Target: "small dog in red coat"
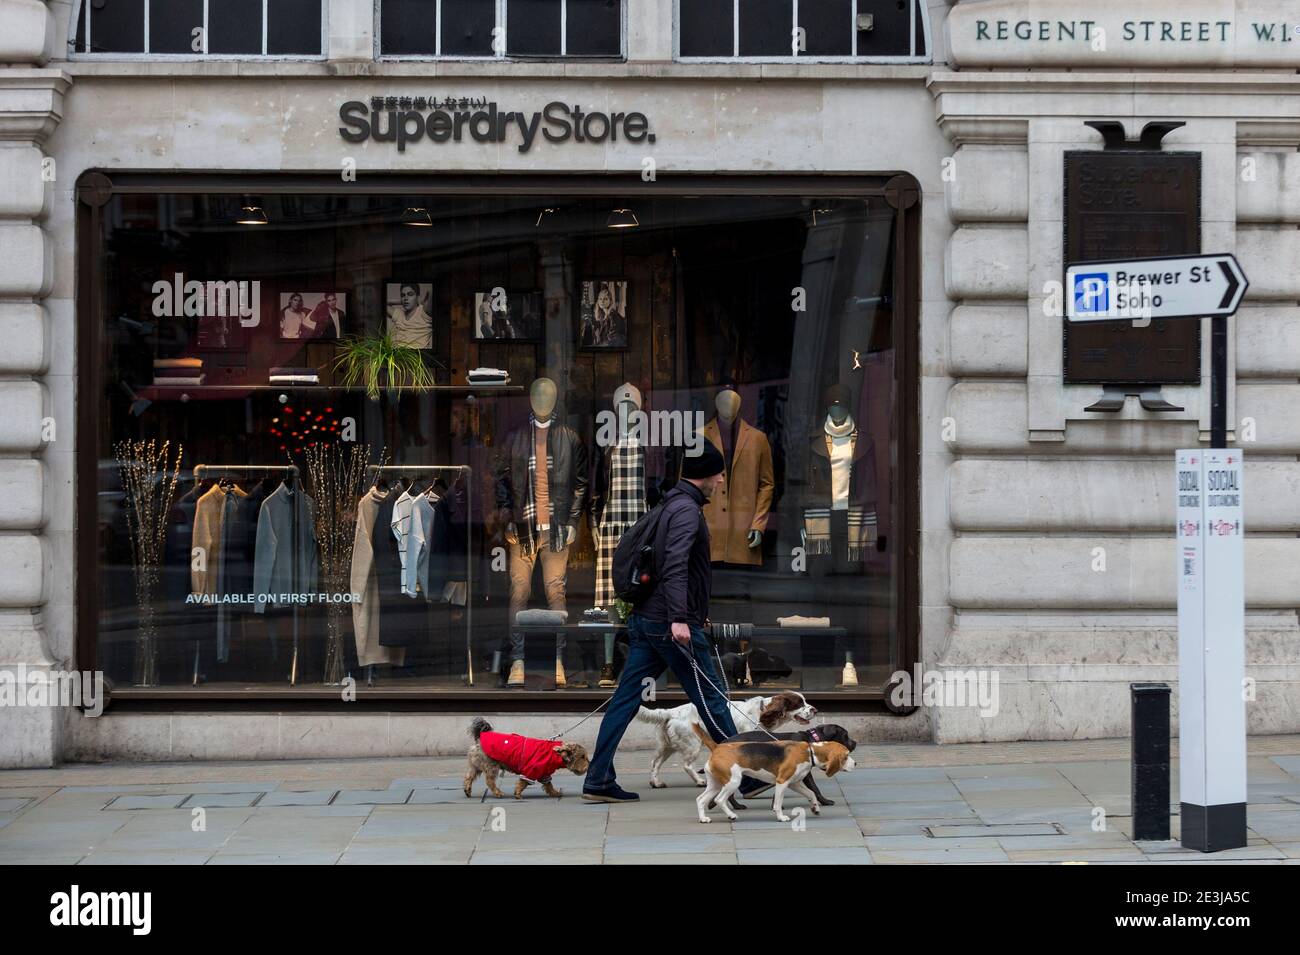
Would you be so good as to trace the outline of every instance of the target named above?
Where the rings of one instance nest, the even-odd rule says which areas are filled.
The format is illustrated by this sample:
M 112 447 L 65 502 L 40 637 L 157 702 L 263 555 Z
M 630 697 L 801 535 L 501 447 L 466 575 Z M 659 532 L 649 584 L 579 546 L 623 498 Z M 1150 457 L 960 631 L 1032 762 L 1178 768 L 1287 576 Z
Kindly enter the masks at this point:
M 563 793 L 552 785 L 552 775 L 560 769 L 566 769 L 578 775 L 584 775 L 590 766 L 586 749 L 579 744 L 528 738 L 515 734 L 496 733 L 485 719 L 477 717 L 472 722 L 469 732 L 474 741 L 467 753 L 468 763 L 463 786 L 465 795 L 469 798 L 474 780 L 482 773 L 488 790 L 494 797 L 504 798 L 505 794 L 496 786 L 499 772 L 508 772 L 519 776 L 514 793 L 514 799 L 522 799 L 523 792 L 533 782 L 539 782 L 548 796 L 559 798 Z

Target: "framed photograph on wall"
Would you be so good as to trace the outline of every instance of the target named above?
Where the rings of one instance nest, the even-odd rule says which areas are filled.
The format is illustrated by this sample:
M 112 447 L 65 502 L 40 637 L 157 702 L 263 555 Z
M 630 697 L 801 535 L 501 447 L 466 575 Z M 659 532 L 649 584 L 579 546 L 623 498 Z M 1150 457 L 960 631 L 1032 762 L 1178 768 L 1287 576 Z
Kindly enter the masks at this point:
M 620 350 L 628 348 L 628 281 L 623 278 L 593 278 L 581 281 L 578 311 L 578 347 L 585 350 Z
M 429 282 L 389 280 L 385 284 L 385 313 L 387 317 L 386 328 L 394 343 L 420 349 L 434 349 L 432 309 L 433 284 Z
M 475 293 L 473 316 L 473 337 L 475 341 L 503 341 L 536 342 L 541 339 L 543 320 L 543 297 L 541 291 L 508 292 L 499 287 Z
M 278 327 L 279 339 L 290 341 L 332 341 L 341 338 L 346 332 L 346 293 L 334 291 L 319 292 L 303 291 L 286 291 L 279 294 Z

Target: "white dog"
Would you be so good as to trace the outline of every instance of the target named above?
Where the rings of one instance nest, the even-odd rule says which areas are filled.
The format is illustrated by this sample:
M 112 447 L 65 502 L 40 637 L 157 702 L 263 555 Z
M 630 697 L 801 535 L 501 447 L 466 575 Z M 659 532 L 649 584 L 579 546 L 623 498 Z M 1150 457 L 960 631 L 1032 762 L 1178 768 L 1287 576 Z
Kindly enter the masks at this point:
M 684 769 L 695 785 L 703 787 L 707 782 L 701 770 L 707 759 L 704 746 L 693 728 L 697 725 L 708 729 L 694 705 L 690 702 L 670 709 L 651 709 L 641 706 L 637 715 L 637 720 L 656 726 L 660 744 L 651 764 L 650 781 L 651 788 L 666 788 L 659 772 L 665 763 L 675 752 L 682 756 Z M 754 697 L 733 703 L 730 711 L 738 733 L 762 729 L 774 732 L 790 720 L 801 726 L 808 726 L 818 711 L 799 692 L 786 690 L 769 697 Z

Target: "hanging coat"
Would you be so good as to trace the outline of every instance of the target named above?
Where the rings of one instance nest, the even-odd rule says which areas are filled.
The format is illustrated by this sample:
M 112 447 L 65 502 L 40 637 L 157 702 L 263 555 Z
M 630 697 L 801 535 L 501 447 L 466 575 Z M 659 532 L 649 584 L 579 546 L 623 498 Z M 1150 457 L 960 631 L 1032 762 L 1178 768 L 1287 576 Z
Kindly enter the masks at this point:
M 350 590 L 361 598 L 352 604 L 352 615 L 357 657 L 360 666 L 380 664 L 404 665 L 405 648 L 391 648 L 379 645 L 380 616 L 381 606 L 379 580 L 376 572 L 374 542 L 377 529 L 388 539 L 392 539 L 389 521 L 385 520 L 382 527 L 377 527 L 377 519 L 382 505 L 395 495 L 391 491 L 386 493 L 372 487 L 358 502 L 356 527 L 350 577 Z
M 290 605 L 279 601 L 282 595 L 309 593 L 316 587 L 318 560 L 314 528 L 314 508 L 312 500 L 305 492 L 282 483 L 262 502 L 257 522 L 254 568 L 254 592 L 261 598 L 254 609 L 263 614 L 269 606 L 276 608 Z

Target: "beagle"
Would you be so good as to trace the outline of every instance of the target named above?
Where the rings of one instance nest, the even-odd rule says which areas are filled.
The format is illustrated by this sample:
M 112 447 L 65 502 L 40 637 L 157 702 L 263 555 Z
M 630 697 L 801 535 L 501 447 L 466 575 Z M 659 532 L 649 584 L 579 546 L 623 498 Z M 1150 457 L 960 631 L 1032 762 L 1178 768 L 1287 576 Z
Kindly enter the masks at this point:
M 823 769 L 828 776 L 855 768 L 855 763 L 847 748 L 838 742 L 807 743 L 795 741 L 743 742 L 716 743 L 698 724 L 694 730 L 711 752 L 706 768 L 707 788 L 697 799 L 697 809 L 700 823 L 710 822 L 706 809 L 714 800 L 730 820 L 738 818 L 727 803 L 747 776 L 775 784 L 773 807 L 779 822 L 790 821 L 781 807 L 787 786 L 809 799 L 814 814 L 820 814 L 820 802 L 803 781 L 814 766 Z

